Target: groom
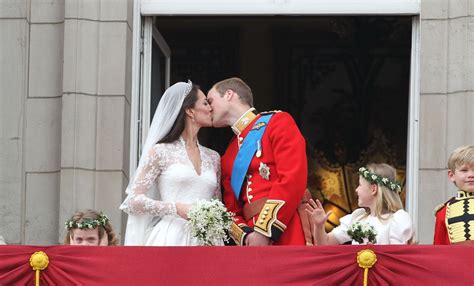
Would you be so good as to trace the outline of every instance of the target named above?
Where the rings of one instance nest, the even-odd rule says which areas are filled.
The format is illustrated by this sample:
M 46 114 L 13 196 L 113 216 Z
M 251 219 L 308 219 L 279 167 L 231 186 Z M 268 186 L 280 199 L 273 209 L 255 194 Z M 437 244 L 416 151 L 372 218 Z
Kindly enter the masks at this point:
M 222 158 L 222 182 L 224 189 L 223 201 L 228 209 L 236 214 L 230 235 L 238 245 L 258 246 L 269 245 L 305 245 L 304 235 L 297 209 L 303 197 L 307 181 L 307 161 L 305 147 L 305 141 L 293 119 L 288 113 L 277 111 L 257 113 L 253 107 L 253 98 L 251 89 L 245 82 L 238 78 L 229 78 L 215 84 L 208 93 L 207 98 L 212 108 L 213 122 L 213 127 L 221 127 L 230 126 L 235 134 Z

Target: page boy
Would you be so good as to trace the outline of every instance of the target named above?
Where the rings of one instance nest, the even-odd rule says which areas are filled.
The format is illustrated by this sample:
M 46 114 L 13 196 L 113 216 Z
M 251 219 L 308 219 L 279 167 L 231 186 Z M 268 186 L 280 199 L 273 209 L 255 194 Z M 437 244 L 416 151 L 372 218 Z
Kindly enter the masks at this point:
M 453 151 L 448 160 L 448 178 L 458 188 L 457 195 L 438 207 L 435 211 L 436 218 L 434 238 L 434 244 L 474 244 L 474 146 L 461 146 Z

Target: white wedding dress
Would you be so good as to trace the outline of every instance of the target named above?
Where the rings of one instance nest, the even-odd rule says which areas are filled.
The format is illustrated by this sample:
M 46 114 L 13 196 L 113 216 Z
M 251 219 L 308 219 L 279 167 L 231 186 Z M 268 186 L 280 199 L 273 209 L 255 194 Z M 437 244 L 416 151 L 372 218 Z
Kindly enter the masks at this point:
M 157 144 L 151 148 L 141 170 L 127 190 L 128 196 L 119 208 L 131 215 L 140 217 L 144 216 L 150 218 L 144 226 L 143 239 L 143 245 L 152 246 L 189 246 L 198 245 L 197 241 L 191 234 L 190 226 L 187 221 L 177 215 L 175 204 L 177 202 L 192 204 L 200 200 L 209 200 L 213 198 L 221 199 L 220 184 L 220 158 L 217 152 L 198 144 L 202 163 L 200 173 L 195 169 L 186 152 L 184 141 L 180 136 L 180 139 L 172 143 L 165 143 Z M 156 189 L 154 194 L 150 191 L 155 183 Z M 130 223 L 130 215 L 127 231 L 131 228 Z

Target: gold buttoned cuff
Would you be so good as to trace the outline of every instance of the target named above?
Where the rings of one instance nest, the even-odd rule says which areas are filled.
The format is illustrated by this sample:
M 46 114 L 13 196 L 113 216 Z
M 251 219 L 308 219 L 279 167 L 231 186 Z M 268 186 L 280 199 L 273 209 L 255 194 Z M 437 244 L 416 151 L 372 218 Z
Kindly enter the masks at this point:
M 240 224 L 238 225 L 234 222 L 233 222 L 230 230 L 229 235 L 234 241 L 237 245 L 242 246 L 245 244 L 245 238 L 247 234 L 252 232 L 253 231 L 251 228 L 244 224 Z
M 269 199 L 264 206 L 254 226 L 254 230 L 259 233 L 270 238 L 272 241 L 277 241 L 286 228 L 286 225 L 277 219 L 278 212 L 285 203 L 284 201 L 280 200 L 273 200 Z

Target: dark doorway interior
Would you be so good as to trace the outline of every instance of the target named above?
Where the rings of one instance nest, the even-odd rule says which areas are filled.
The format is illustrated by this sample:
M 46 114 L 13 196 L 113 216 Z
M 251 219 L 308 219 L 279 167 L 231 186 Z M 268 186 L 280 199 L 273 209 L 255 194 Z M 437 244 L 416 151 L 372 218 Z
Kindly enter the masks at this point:
M 297 122 L 307 141 L 311 170 L 308 185 L 312 192 L 346 212 L 351 211 L 355 206 L 352 187 L 346 168 L 354 168 L 369 161 L 386 161 L 401 170 L 403 180 L 406 160 L 412 18 L 408 17 L 341 16 L 337 17 L 292 17 L 286 16 L 264 17 L 201 17 L 157 17 L 155 25 L 167 41 L 172 51 L 171 66 L 171 83 L 191 79 L 202 87 L 205 92 L 217 81 L 234 76 L 239 76 L 251 86 L 255 99 L 255 107 L 260 111 L 279 109 L 290 112 Z M 232 134 L 230 128 L 217 130 L 213 129 L 203 130 L 200 141 L 204 145 L 223 153 Z M 329 188 L 328 183 L 318 175 L 318 168 L 330 170 L 341 168 L 339 179 L 345 190 L 333 198 L 322 190 Z

